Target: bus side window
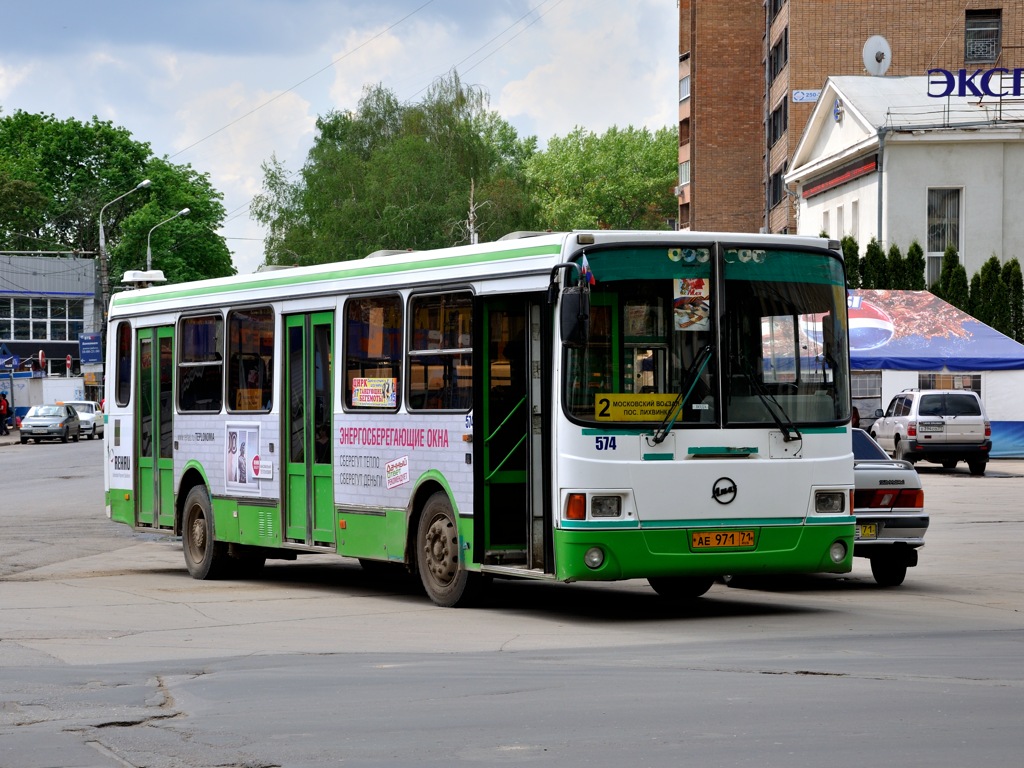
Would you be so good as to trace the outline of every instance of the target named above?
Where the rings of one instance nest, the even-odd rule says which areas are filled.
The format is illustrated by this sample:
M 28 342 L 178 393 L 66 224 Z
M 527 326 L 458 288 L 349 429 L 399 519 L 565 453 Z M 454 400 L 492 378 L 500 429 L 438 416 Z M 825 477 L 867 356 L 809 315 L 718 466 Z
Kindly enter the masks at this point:
M 218 314 L 182 318 L 178 325 L 178 383 L 177 392 L 179 408 L 182 412 L 217 412 L 221 410 L 223 395 L 223 365 L 221 352 L 223 339 L 223 318 Z
M 271 307 L 255 307 L 242 310 L 232 310 L 228 315 L 227 408 L 232 411 L 269 411 L 272 405 L 272 380 L 270 361 L 274 343 L 274 313 Z
M 349 299 L 345 306 L 344 351 L 344 406 L 348 409 L 396 410 L 401 383 L 402 357 L 402 305 L 400 296 L 387 295 Z
M 116 364 L 115 401 L 118 406 L 123 407 L 129 405 L 131 392 L 132 354 L 132 331 L 131 324 L 125 320 L 118 324 L 116 331 Z
M 468 292 L 413 296 L 410 302 L 410 311 L 412 332 L 409 351 L 409 407 L 413 410 L 469 410 L 472 404 L 472 296 Z

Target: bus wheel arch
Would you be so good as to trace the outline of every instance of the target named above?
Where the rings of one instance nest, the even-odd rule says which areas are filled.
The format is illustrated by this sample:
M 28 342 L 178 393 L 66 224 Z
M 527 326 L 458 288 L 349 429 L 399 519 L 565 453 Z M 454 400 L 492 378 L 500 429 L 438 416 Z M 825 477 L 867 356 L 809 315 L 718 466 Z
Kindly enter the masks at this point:
M 460 542 L 457 517 L 447 492 L 435 484 L 428 484 L 418 490 L 409 527 L 411 546 L 410 566 L 414 567 L 427 594 L 434 603 L 443 607 L 457 607 L 471 604 L 478 598 L 484 583 L 482 575 L 466 569 Z
M 180 515 L 180 525 L 185 563 L 191 577 L 201 580 L 222 578 L 227 566 L 227 546 L 215 539 L 212 501 L 205 484 L 199 483 L 191 486 L 185 494 Z
M 212 495 L 207 486 L 205 477 L 194 465 L 185 469 L 178 487 L 176 497 L 174 531 L 176 535 L 183 535 L 184 525 L 184 519 L 187 498 L 194 487 L 201 486 L 206 490 L 207 497 L 211 502 L 212 511 Z

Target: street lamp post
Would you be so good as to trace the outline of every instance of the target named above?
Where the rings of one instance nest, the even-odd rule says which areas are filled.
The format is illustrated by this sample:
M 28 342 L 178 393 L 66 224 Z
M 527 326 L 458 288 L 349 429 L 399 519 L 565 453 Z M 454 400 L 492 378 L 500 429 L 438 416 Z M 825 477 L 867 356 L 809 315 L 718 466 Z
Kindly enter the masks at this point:
M 149 272 L 152 270 L 152 257 L 150 239 L 153 231 L 159 227 L 164 225 L 177 218 L 188 215 L 190 213 L 190 209 L 186 207 L 170 217 L 151 228 L 147 236 L 147 250 L 146 271 Z
M 129 191 L 110 201 L 101 207 L 99 217 L 100 276 L 101 284 L 102 306 L 100 310 L 103 328 L 105 329 L 107 311 L 109 299 L 108 263 L 108 256 L 106 250 L 105 234 L 103 224 L 103 213 L 110 205 L 139 190 L 149 187 L 151 183 L 150 179 L 145 179 Z

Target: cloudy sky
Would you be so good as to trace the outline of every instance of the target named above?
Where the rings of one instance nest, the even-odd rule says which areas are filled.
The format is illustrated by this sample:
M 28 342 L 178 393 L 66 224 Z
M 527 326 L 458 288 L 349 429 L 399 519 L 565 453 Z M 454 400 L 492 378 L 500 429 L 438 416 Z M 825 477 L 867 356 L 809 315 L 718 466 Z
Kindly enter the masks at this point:
M 127 129 L 136 140 L 150 143 L 154 153 L 209 174 L 214 187 L 223 193 L 228 216 L 222 231 L 240 273 L 253 272 L 262 261 L 262 230 L 248 215 L 249 201 L 262 190 L 261 164 L 274 155 L 294 171 L 300 167 L 313 140 L 316 116 L 355 108 L 365 84 L 382 83 L 404 101 L 418 102 L 433 79 L 456 67 L 463 81 L 485 87 L 492 106 L 523 135 L 537 135 L 542 145 L 553 135 L 565 135 L 578 125 L 601 134 L 611 125 L 656 128 L 677 123 L 677 6 L 670 0 L 188 0 L 144 2 L 122 0 L 8 2 L 0 24 L 0 110 L 7 115 L 19 110 L 87 121 L 95 116 Z

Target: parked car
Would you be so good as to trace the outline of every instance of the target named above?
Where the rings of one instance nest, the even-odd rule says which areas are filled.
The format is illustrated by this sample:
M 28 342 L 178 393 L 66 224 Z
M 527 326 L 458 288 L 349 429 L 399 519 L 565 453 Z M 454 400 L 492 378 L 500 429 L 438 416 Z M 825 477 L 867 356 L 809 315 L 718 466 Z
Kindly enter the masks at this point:
M 855 478 L 854 509 L 856 520 L 855 556 L 869 558 L 873 577 L 880 586 L 897 586 L 904 581 L 908 567 L 917 566 L 919 549 L 924 546 L 924 537 L 929 525 L 929 516 L 924 509 L 924 494 L 920 478 L 911 463 L 890 457 L 863 429 L 852 429 Z
M 25 445 L 30 437 L 37 443 L 44 439 L 58 439 L 66 443 L 70 439 L 77 443 L 81 433 L 80 419 L 74 408 L 65 404 L 33 405 L 22 420 L 20 434 L 20 442 Z
M 991 452 L 991 426 L 979 396 L 972 390 L 907 389 L 895 396 L 884 413 L 876 412 L 878 417 L 870 427 L 870 435 L 887 451 L 896 458 L 912 462 L 924 460 L 939 464 L 948 469 L 955 467 L 959 461 L 966 461 L 971 475 L 983 475 Z
M 78 414 L 81 424 L 81 433 L 89 439 L 96 437 L 103 438 L 104 416 L 100 403 L 93 401 L 63 401 L 63 404 L 72 406 Z

